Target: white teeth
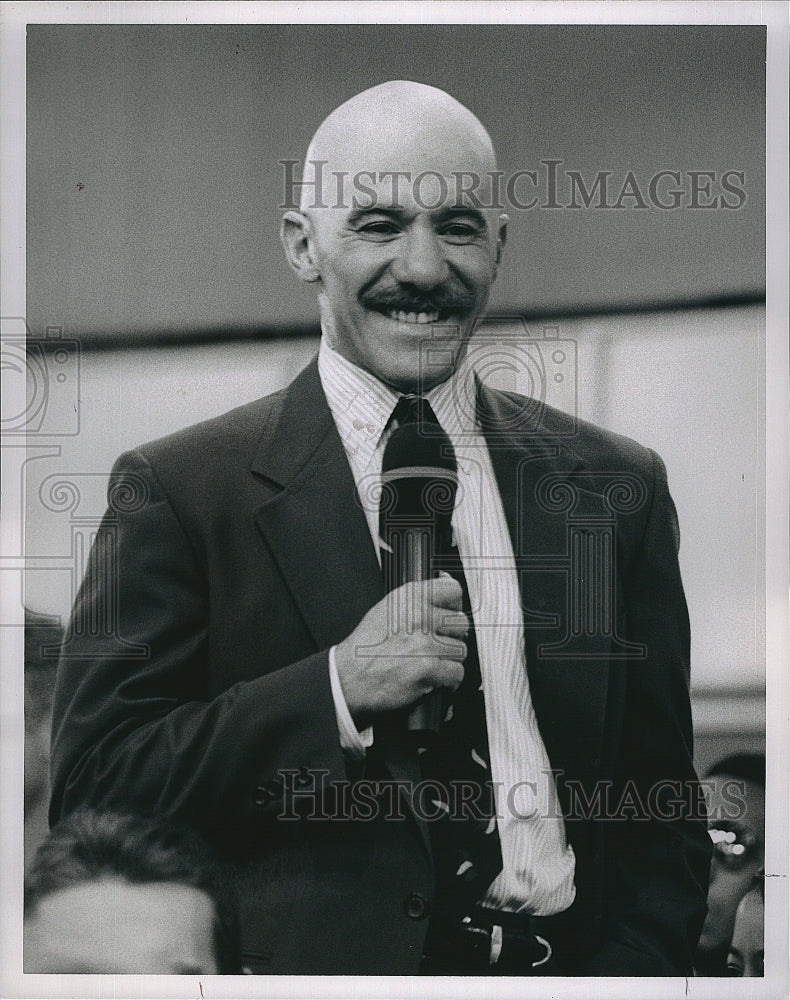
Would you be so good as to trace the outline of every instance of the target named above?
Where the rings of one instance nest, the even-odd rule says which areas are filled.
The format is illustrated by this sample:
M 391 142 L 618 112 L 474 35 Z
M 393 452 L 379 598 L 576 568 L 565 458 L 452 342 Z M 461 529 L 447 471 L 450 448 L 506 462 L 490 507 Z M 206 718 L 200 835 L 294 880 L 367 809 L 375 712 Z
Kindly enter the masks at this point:
M 424 312 L 417 313 L 392 310 L 388 313 L 389 318 L 401 323 L 422 325 L 436 322 L 439 318 L 439 313 L 435 311 L 430 313 Z

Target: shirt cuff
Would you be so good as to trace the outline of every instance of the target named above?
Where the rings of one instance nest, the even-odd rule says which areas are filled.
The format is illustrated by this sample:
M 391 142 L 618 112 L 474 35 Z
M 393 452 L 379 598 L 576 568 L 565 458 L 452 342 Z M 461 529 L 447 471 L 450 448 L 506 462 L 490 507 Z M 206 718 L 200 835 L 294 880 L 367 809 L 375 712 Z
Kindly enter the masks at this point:
M 359 760 L 364 758 L 367 750 L 373 743 L 373 727 L 368 727 L 361 731 L 357 729 L 350 714 L 342 689 L 335 661 L 335 645 L 329 649 L 329 674 L 331 688 L 336 714 L 341 747 L 355 759 Z

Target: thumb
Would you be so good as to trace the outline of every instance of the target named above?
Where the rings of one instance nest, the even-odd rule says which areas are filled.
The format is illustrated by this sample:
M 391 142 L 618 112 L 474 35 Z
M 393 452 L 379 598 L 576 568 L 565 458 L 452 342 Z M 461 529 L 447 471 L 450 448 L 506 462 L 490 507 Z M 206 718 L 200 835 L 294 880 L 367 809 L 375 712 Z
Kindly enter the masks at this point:
M 437 607 L 455 611 L 460 611 L 462 607 L 462 589 L 460 583 L 447 573 L 442 571 L 436 579 L 427 582 L 431 587 L 430 595 L 432 604 Z

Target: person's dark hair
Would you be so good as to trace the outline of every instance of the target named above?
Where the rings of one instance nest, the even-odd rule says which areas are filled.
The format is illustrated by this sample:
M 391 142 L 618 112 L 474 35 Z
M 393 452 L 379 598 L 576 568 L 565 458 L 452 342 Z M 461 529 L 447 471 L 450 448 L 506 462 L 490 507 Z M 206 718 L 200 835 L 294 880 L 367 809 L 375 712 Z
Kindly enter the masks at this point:
M 735 754 L 722 759 L 713 765 L 707 772 L 708 777 L 724 774 L 765 787 L 766 759 L 764 754 Z
M 25 608 L 24 656 L 24 680 L 26 696 L 25 708 L 26 714 L 25 722 L 28 731 L 48 718 L 52 705 L 58 657 L 63 634 L 57 619 L 31 611 Z
M 190 828 L 147 817 L 84 809 L 75 812 L 57 824 L 40 847 L 25 882 L 24 899 L 25 917 L 32 915 L 41 900 L 55 892 L 107 877 L 123 878 L 130 883 L 170 882 L 189 886 L 203 891 L 213 900 L 215 912 L 214 933 L 217 964 L 221 974 L 237 974 L 241 972 L 240 940 L 237 908 L 230 888 L 222 878 L 213 854 L 207 844 Z

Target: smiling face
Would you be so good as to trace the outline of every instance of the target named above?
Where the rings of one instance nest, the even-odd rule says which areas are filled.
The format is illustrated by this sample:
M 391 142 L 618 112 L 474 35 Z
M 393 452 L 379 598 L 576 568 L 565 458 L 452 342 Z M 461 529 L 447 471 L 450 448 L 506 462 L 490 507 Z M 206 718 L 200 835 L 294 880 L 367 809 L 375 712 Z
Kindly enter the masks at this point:
M 503 241 L 504 218 L 459 195 L 459 176 L 477 175 L 484 183 L 496 166 L 489 138 L 473 115 L 446 94 L 417 84 L 388 84 L 358 96 L 336 111 L 319 130 L 308 152 L 308 162 L 324 160 L 322 198 L 325 208 L 304 204 L 300 213 L 286 213 L 282 236 L 291 265 L 302 278 L 317 284 L 323 334 L 336 351 L 399 391 L 425 391 L 449 377 L 461 361 L 476 322 L 487 303 Z M 491 204 L 483 192 L 478 201 Z
M 699 940 L 699 948 L 703 951 L 726 947 L 732 936 L 738 902 L 750 886 L 755 875 L 764 864 L 765 790 L 758 784 L 725 774 L 718 774 L 715 779 L 720 789 L 726 787 L 743 789 L 744 813 L 739 819 L 724 819 L 715 823 L 715 848 L 711 862 L 708 895 L 708 912 Z
M 319 295 L 323 330 L 331 346 L 345 357 L 400 391 L 425 391 L 450 376 L 460 362 L 478 316 L 485 307 L 493 279 L 491 234 L 482 213 L 446 207 L 428 212 L 411 203 L 395 211 L 385 203 L 369 209 L 345 212 L 338 220 L 324 212 L 314 224 L 313 254 L 322 279 Z

